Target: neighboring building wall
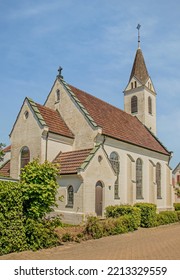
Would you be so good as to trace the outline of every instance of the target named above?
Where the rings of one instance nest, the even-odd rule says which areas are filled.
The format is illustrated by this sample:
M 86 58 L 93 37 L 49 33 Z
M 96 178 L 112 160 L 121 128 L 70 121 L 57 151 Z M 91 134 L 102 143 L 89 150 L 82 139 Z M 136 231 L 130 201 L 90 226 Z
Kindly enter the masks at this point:
M 90 148 L 94 146 L 94 140 L 97 134 L 97 130 L 92 128 L 92 127 L 85 118 L 83 114 L 74 102 L 67 91 L 61 83 L 57 80 L 56 81 L 51 91 L 45 104 L 45 106 L 50 107 L 50 108 L 59 110 L 60 113 L 62 117 L 68 126 L 75 136 L 73 147 L 73 150 L 88 148 Z M 56 100 L 56 93 L 58 89 L 60 92 L 60 100 L 58 103 Z
M 41 158 L 41 141 L 42 129 L 38 124 L 32 112 L 26 102 L 23 106 L 21 111 L 15 124 L 14 128 L 10 137 L 11 145 L 11 156 L 10 175 L 12 178 L 17 179 L 19 178 L 20 170 L 20 157 L 21 149 L 25 146 L 29 147 L 30 153 L 30 160 L 32 160 L 37 157 Z M 25 119 L 24 112 L 28 111 L 29 115 L 27 119 Z
M 5 152 L 4 156 L 2 161 L 0 161 L 0 167 L 9 160 L 10 160 L 11 156 L 11 151 L 7 151 L 9 152 Z

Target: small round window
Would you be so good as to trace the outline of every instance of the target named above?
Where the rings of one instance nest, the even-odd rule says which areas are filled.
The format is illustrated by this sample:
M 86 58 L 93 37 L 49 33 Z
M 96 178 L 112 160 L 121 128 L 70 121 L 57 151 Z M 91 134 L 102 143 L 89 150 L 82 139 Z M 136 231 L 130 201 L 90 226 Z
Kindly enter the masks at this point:
M 26 111 L 24 113 L 24 119 L 28 119 L 29 115 L 29 113 L 30 112 Z

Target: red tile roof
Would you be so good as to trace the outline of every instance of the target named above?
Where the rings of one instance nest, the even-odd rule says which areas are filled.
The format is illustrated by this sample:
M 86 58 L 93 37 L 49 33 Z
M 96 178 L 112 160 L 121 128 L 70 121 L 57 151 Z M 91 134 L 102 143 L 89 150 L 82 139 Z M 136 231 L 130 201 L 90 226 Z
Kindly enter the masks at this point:
M 73 134 L 64 121 L 59 113 L 60 112 L 58 112 L 47 107 L 36 103 L 37 106 L 45 122 L 49 128 L 49 131 L 54 133 L 58 134 L 72 138 L 74 138 L 74 136 Z
M 3 151 L 4 153 L 12 151 L 11 150 L 11 145 L 8 146 L 3 149 Z
M 135 145 L 143 147 L 147 149 L 162 153 L 168 155 L 170 154 L 166 149 L 152 133 L 136 118 L 125 112 L 87 93 L 74 87 L 75 86 L 68 85 L 72 91 L 76 96 L 96 123 L 96 124 L 102 128 L 103 134 Z
M 8 160 L 5 164 L 4 163 L 2 167 L 0 167 L 0 176 L 9 177 L 10 175 L 10 160 Z
M 54 163 L 59 163 L 60 165 L 60 174 L 75 174 L 88 156 L 92 150 L 93 149 L 86 149 L 82 150 L 73 151 L 69 152 L 61 153 L 55 158 Z

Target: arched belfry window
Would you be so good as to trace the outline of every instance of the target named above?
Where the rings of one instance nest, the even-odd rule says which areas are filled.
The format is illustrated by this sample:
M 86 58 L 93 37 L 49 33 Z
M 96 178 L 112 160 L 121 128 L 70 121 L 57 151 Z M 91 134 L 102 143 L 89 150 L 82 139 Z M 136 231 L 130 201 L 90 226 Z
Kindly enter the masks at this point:
M 148 113 L 151 114 L 152 114 L 152 100 L 150 96 L 148 98 Z
M 73 207 L 74 203 L 74 191 L 73 186 L 69 186 L 67 190 L 67 207 Z
M 119 157 L 117 153 L 116 152 L 112 152 L 110 155 L 110 161 L 113 168 L 116 174 L 120 173 L 119 172 Z
M 136 199 L 142 199 L 143 197 L 143 164 L 141 159 L 139 157 L 136 162 Z
M 24 146 L 21 151 L 21 163 L 20 167 L 23 168 L 29 163 L 30 159 L 30 152 L 28 147 L 26 146 Z
M 137 96 L 133 96 L 131 99 L 131 113 L 137 113 L 138 111 L 138 101 Z
M 157 198 L 161 198 L 161 167 L 160 163 L 157 163 L 156 166 L 156 177 L 157 191 Z

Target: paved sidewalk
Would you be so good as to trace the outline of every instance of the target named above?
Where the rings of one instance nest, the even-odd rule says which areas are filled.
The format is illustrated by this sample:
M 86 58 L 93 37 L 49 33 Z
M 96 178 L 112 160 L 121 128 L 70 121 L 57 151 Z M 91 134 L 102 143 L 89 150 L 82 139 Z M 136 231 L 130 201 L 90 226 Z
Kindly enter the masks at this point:
M 0 260 L 70 260 L 138 260 L 180 260 L 180 223 L 171 225 L 163 226 L 155 228 L 145 229 L 141 228 L 134 232 L 120 235 L 101 238 L 101 239 L 85 241 L 80 243 L 68 243 L 64 245 L 49 249 L 45 249 L 34 252 L 29 251 L 17 253 L 12 253 L 4 256 L 0 256 Z

